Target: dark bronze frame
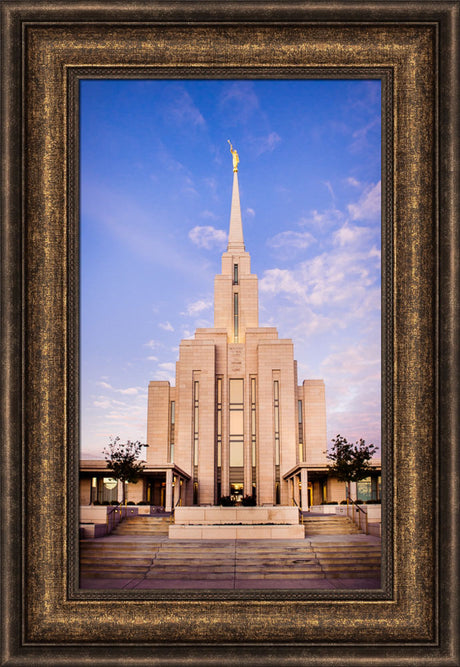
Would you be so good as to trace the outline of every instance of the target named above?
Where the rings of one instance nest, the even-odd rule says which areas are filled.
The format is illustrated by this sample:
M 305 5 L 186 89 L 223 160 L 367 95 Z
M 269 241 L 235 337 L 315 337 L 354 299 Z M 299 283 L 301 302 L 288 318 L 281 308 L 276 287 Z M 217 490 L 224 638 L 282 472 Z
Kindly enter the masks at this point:
M 2 378 L 2 665 L 12 665 L 108 664 L 149 664 L 348 665 L 397 665 L 406 660 L 418 665 L 458 665 L 458 502 L 458 333 L 459 241 L 455 214 L 458 209 L 458 72 L 456 51 L 459 29 L 459 2 L 330 3 L 180 2 L 37 2 L 6 0 L 2 3 L 3 75 Z M 391 416 L 385 460 L 390 492 L 386 492 L 388 544 L 383 590 L 331 596 L 285 592 L 233 596 L 211 593 L 120 596 L 120 592 L 80 592 L 75 585 L 76 411 L 75 402 L 77 343 L 76 245 L 75 118 L 75 80 L 90 72 L 123 73 L 213 76 L 213 70 L 241 73 L 261 71 L 273 76 L 321 75 L 356 76 L 369 71 L 380 72 L 392 102 L 386 152 L 393 157 L 385 185 L 386 230 L 385 289 L 387 320 L 385 358 L 393 361 L 386 375 L 385 414 Z

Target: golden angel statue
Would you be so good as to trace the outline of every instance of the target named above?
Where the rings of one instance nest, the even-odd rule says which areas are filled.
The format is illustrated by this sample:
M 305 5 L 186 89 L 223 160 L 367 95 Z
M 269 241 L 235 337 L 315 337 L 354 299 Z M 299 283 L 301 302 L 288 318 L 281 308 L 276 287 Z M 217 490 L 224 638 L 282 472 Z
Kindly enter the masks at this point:
M 238 169 L 239 157 L 237 152 L 233 147 L 229 139 L 228 142 L 230 146 L 230 150 L 232 154 L 233 160 L 233 171 L 237 173 Z

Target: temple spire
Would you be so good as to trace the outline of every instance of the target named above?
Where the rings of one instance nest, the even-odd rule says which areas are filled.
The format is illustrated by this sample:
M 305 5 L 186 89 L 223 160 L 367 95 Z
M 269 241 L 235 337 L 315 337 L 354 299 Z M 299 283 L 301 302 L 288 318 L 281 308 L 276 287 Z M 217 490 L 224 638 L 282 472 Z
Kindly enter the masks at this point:
M 237 152 L 228 140 L 233 159 L 233 187 L 231 209 L 228 242 L 228 251 L 245 251 L 240 204 L 238 178 L 238 169 L 239 157 Z

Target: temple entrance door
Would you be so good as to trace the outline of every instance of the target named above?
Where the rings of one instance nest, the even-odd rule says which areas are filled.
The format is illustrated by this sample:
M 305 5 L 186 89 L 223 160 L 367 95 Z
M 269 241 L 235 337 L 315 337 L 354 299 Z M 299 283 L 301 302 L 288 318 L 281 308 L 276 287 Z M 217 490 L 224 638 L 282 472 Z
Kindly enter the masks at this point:
M 231 493 L 230 492 L 231 498 L 235 500 L 236 504 L 241 504 L 243 497 L 243 484 L 233 483 L 232 483 L 230 487 Z
M 146 501 L 151 505 L 164 508 L 165 504 L 166 473 L 157 473 L 148 477 L 146 486 L 147 494 Z

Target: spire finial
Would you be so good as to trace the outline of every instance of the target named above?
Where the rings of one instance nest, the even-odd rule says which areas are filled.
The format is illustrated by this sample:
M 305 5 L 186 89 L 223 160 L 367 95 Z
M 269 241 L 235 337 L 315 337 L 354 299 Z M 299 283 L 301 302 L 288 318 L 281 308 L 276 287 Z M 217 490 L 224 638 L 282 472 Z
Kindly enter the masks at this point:
M 233 160 L 233 172 L 238 172 L 238 168 L 239 158 L 237 151 L 233 147 L 229 139 L 228 142 L 230 146 L 230 150 L 232 154 Z

